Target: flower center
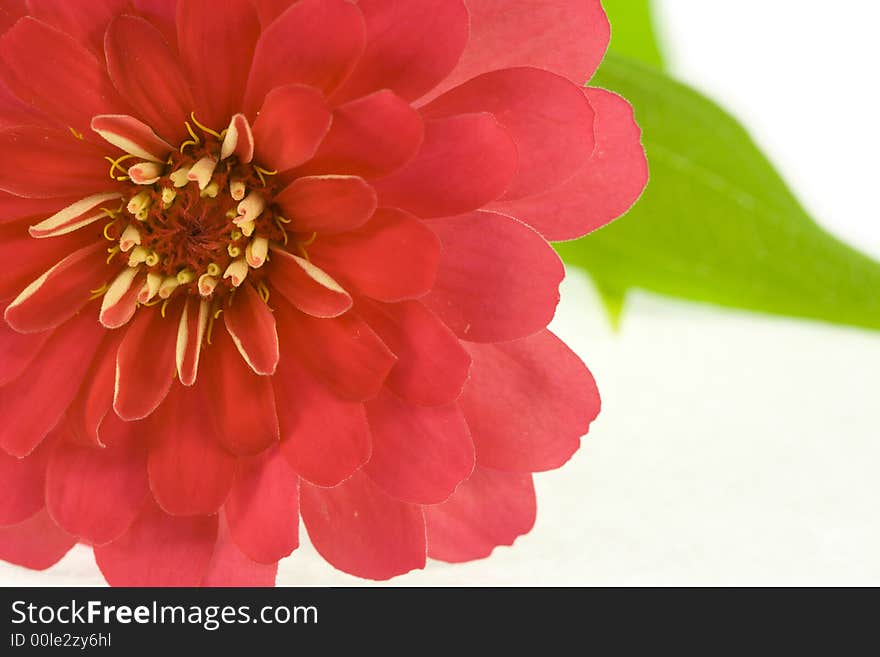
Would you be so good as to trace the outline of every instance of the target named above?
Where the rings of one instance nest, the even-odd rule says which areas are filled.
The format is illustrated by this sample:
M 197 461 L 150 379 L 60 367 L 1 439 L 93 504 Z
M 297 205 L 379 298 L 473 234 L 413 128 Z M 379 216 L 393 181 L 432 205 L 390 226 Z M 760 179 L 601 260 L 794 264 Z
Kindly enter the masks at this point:
M 104 236 L 116 245 L 109 250 L 112 258 L 121 253 L 128 258 L 129 268 L 146 274 L 146 282 L 138 297 L 140 304 L 154 304 L 181 293 L 196 294 L 206 298 L 220 298 L 230 295 L 250 275 L 254 285 L 266 295 L 262 268 L 268 258 L 270 242 L 288 243 L 287 220 L 278 214 L 271 202 L 275 187 L 272 179 L 276 172 L 269 171 L 236 153 L 237 135 L 229 136 L 232 127 L 219 133 L 201 124 L 193 117 L 197 130 L 187 123 L 191 138 L 164 162 L 140 162 L 125 168 L 135 156 L 129 154 L 111 162 L 110 173 L 117 180 L 130 182 L 119 209 L 107 212 L 111 219 L 104 229 Z

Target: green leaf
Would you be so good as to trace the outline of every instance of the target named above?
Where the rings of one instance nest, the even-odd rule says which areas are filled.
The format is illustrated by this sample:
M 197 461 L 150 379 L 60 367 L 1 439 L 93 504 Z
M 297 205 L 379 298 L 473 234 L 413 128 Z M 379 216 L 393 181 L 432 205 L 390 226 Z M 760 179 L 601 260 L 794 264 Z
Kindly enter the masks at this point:
M 655 69 L 619 56 L 609 55 L 591 84 L 615 90 L 633 102 L 650 162 L 651 180 L 645 195 L 628 215 L 580 241 L 557 245 L 566 262 L 585 268 L 607 290 L 641 288 L 668 295 L 746 309 L 880 329 L 880 265 L 823 231 L 807 214 L 741 125 L 715 103 Z
M 664 62 L 655 32 L 650 0 L 603 0 L 603 5 L 612 27 L 612 40 L 609 48 L 610 52 L 625 56 L 660 68 L 664 68 Z

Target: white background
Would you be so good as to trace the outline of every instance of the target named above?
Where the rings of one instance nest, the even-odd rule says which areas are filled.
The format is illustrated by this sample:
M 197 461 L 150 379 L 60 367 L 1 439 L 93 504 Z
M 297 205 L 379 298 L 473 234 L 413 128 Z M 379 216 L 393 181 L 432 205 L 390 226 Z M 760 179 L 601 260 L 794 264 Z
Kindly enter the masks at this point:
M 431 563 L 426 570 L 394 580 L 400 585 L 880 584 L 880 531 L 878 527 L 880 455 L 880 334 L 766 317 L 637 294 L 631 299 L 620 333 L 611 332 L 589 283 L 572 271 L 553 328 L 577 350 L 598 377 L 605 401 L 604 412 L 575 458 L 563 470 L 538 476 L 539 516 L 535 531 L 486 560 L 459 566 Z M 659 0 L 658 12 L 673 72 L 711 95 L 744 120 L 818 221 L 859 247 L 880 257 L 880 216 L 877 199 L 880 148 L 878 79 L 880 6 L 866 0 L 811 1 L 802 0 Z M 29 585 L 102 584 L 89 551 L 79 547 L 54 568 L 39 574 L 0 564 L 0 583 Z M 334 571 L 310 548 L 303 530 L 304 546 L 281 566 L 279 583 L 294 585 L 357 585 L 361 581 Z

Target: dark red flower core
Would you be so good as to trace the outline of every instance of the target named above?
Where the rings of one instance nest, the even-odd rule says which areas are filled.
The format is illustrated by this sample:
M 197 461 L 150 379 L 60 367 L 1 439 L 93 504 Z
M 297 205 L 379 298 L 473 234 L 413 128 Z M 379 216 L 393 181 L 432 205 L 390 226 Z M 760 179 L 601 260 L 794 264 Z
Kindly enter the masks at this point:
M 133 154 L 114 160 L 109 157 L 111 178 L 129 183 L 118 208 L 104 209 L 111 220 L 105 227 L 104 236 L 117 244 L 109 249 L 111 257 L 127 256 L 130 269 L 148 276 L 137 300 L 143 304 L 155 304 L 183 293 L 214 299 L 218 303 L 230 296 L 248 275 L 264 296 L 268 298 L 262 267 L 268 258 L 268 246 L 272 241 L 289 245 L 288 221 L 271 202 L 277 187 L 272 180 L 277 173 L 223 150 L 234 146 L 228 138 L 229 128 L 219 132 L 203 125 L 193 115 L 193 123 L 186 123 L 190 137 L 163 162 L 142 162 L 126 169 L 126 160 L 137 159 Z M 298 238 L 297 249 L 305 256 L 305 244 L 308 238 Z M 125 277 L 136 275 L 126 270 Z

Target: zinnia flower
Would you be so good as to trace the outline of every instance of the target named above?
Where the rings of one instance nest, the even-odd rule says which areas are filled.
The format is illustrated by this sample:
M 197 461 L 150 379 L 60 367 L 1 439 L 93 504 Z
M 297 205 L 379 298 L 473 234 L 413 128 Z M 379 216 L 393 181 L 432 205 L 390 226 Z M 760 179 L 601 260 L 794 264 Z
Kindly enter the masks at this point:
M 364 578 L 385 579 L 425 566 L 426 557 L 454 562 L 483 558 L 531 529 L 536 509 L 531 473 L 558 467 L 571 457 L 600 407 L 595 383 L 581 361 L 545 328 L 555 312 L 563 267 L 547 241 L 579 237 L 622 214 L 642 192 L 648 171 L 629 104 L 611 92 L 583 87 L 604 54 L 610 28 L 597 0 L 7 0 L 0 9 L 0 293 L 6 318 L 0 327 L 0 479 L 0 558 L 32 568 L 48 568 L 78 542 L 93 547 L 97 565 L 111 585 L 272 584 L 279 560 L 296 549 L 301 516 L 314 546 L 334 567 Z

